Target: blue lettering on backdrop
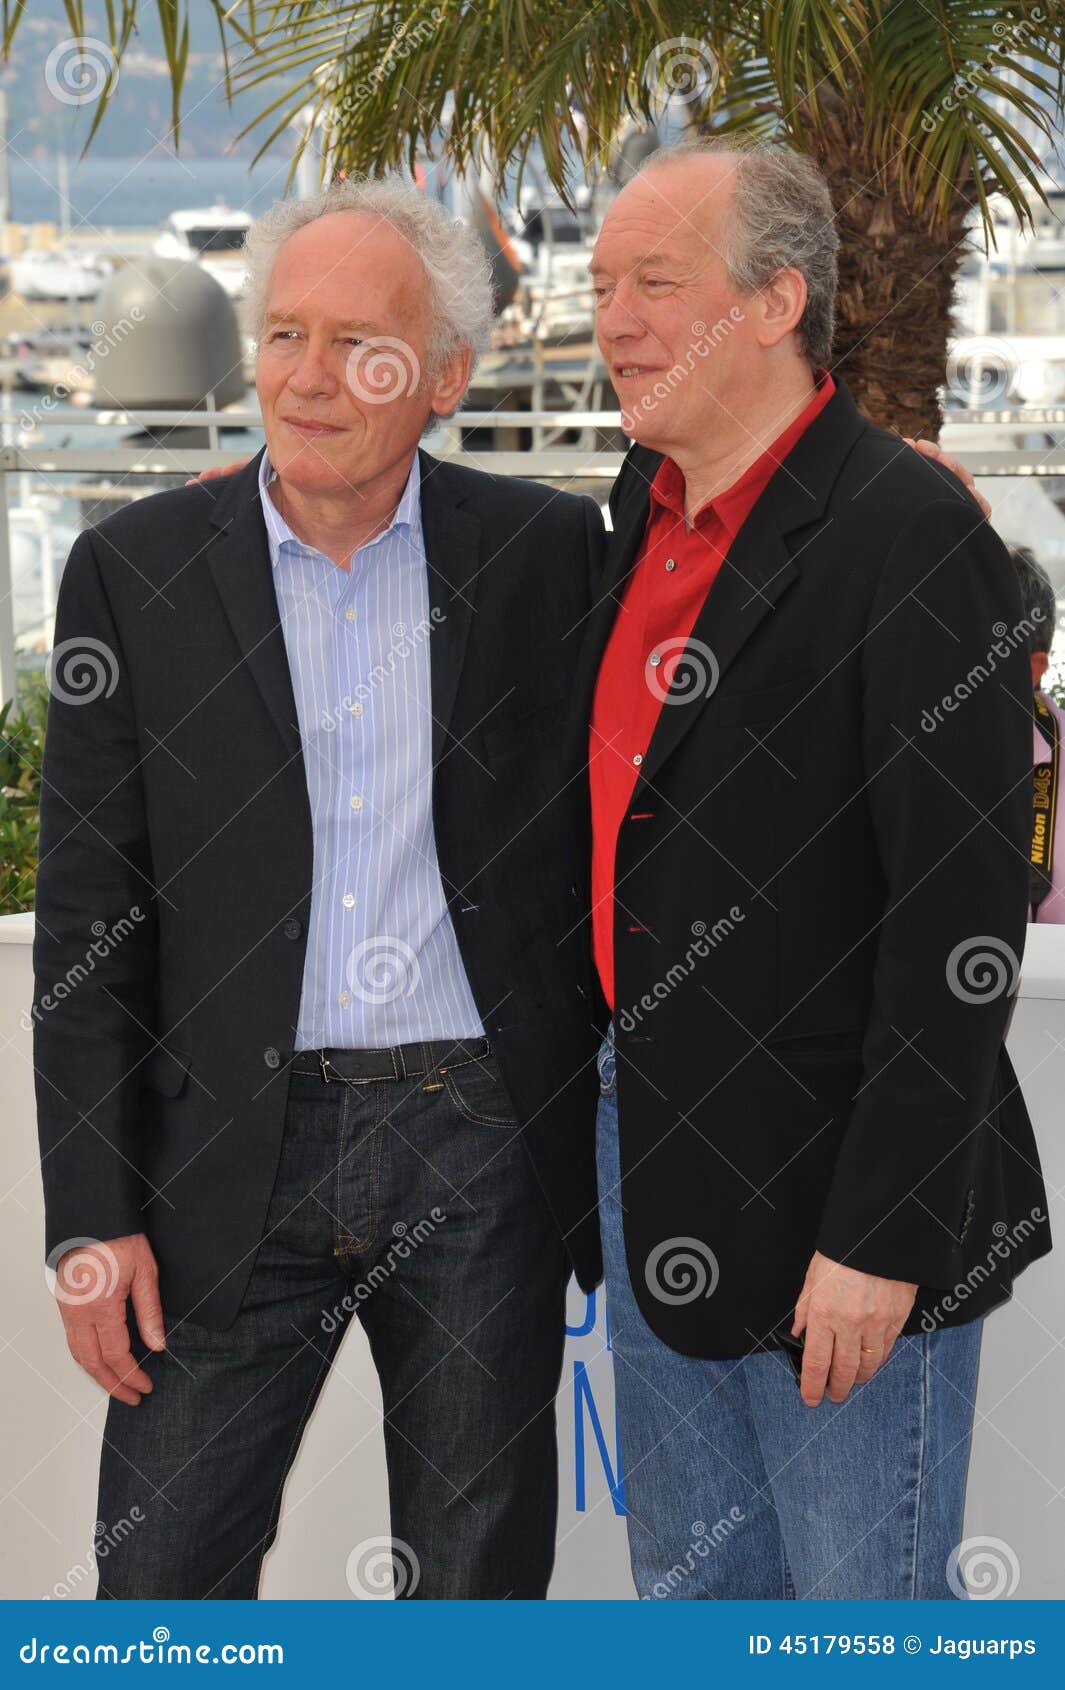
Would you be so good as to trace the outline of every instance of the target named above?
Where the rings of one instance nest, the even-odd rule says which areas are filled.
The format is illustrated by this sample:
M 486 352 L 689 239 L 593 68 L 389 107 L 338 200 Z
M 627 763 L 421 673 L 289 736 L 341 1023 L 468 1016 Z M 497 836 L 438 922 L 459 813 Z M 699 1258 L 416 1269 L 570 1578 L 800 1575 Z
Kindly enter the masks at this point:
M 585 1293 L 586 1301 L 585 1315 L 579 1325 L 566 1325 L 565 1331 L 567 1337 L 582 1337 L 592 1332 L 596 1324 L 597 1316 L 597 1290 Z M 605 1347 L 608 1352 L 612 1350 L 610 1327 L 609 1308 L 604 1298 L 603 1306 L 605 1337 Z
M 567 1324 L 565 1329 L 567 1337 L 579 1337 L 587 1335 L 593 1330 L 596 1320 L 596 1290 L 586 1293 L 586 1307 L 584 1319 L 581 1324 L 576 1326 Z
M 590 1380 L 584 1363 L 578 1359 L 574 1363 L 574 1459 L 576 1492 L 575 1504 L 578 1511 L 585 1511 L 587 1506 L 584 1409 L 587 1409 L 588 1419 L 594 1435 L 616 1515 L 621 1516 L 625 1513 L 624 1486 L 620 1438 L 615 1415 L 615 1452 L 616 1470 L 612 1470 L 602 1426 L 595 1402 Z

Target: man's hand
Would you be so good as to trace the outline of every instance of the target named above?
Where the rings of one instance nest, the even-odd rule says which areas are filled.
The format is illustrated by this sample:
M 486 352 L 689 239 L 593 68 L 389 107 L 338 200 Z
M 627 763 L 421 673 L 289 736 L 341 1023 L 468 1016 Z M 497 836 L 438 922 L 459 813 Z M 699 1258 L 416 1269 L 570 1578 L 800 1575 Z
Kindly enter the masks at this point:
M 245 458 L 223 466 L 209 467 L 201 471 L 198 476 L 188 478 L 185 485 L 190 485 L 198 481 L 203 481 L 235 473 L 245 467 L 251 458 Z M 947 467 L 954 468 L 954 460 L 946 460 Z
M 990 518 L 992 506 L 985 496 L 977 490 L 972 476 L 959 460 L 945 453 L 936 443 L 922 438 L 915 440 L 908 437 L 902 437 L 906 443 L 922 454 L 939 462 L 959 480 L 977 501 L 985 518 Z
M 862 1384 L 885 1362 L 901 1329 L 910 1314 L 918 1284 L 870 1275 L 847 1267 L 815 1251 L 796 1305 L 793 1335 L 806 1331 L 800 1393 L 809 1407 L 821 1404 L 827 1383 L 829 1400 L 842 1403 L 855 1383 Z
M 71 1355 L 113 1398 L 132 1406 L 139 1404 L 142 1395 L 153 1390 L 152 1380 L 132 1358 L 126 1315 L 127 1298 L 131 1298 L 138 1329 L 151 1349 L 166 1349 L 156 1262 L 146 1234 L 140 1233 L 69 1249 L 57 1263 L 54 1293 L 58 1302 Z

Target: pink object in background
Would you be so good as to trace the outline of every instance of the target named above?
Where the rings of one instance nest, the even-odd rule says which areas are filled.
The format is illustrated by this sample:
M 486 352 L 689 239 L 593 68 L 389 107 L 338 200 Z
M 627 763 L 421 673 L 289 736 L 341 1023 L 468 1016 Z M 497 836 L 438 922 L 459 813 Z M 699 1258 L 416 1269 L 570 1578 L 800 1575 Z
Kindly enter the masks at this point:
M 1062 795 L 1065 782 L 1060 782 L 1058 794 L 1055 833 L 1055 846 L 1051 871 L 1051 887 L 1041 901 L 1033 919 L 1040 924 L 1048 923 L 1065 924 L 1065 824 Z M 1039 730 L 1033 724 L 1033 764 L 1048 761 L 1052 749 Z M 1048 694 L 1040 694 L 1058 721 L 1059 743 L 1065 751 L 1065 712 Z

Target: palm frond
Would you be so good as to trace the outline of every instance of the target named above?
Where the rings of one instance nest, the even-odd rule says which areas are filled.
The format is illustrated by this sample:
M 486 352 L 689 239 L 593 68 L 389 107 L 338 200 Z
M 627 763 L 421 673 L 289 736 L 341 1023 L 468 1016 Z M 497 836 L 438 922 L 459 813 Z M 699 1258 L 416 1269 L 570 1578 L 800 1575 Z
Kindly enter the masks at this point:
M 683 113 L 692 127 L 817 150 L 843 113 L 872 175 L 896 182 L 904 204 L 933 223 L 948 219 L 959 192 L 972 195 L 986 217 L 986 192 L 997 186 L 1024 220 L 1041 188 L 1043 159 L 1065 103 L 1065 0 L 760 0 L 644 0 L 638 5 L 567 0 L 210 0 L 222 41 L 228 94 L 263 89 L 264 104 L 240 135 L 255 134 L 260 159 L 306 107 L 319 119 L 332 170 L 380 172 L 413 167 L 419 157 L 446 150 L 457 168 L 488 167 L 498 183 L 538 148 L 551 183 L 565 195 L 576 174 L 605 164 L 624 121 L 661 118 L 677 67 L 695 69 Z M 154 0 L 172 85 L 173 132 L 177 141 L 189 49 L 189 0 Z M 144 0 L 104 0 L 109 42 L 118 62 L 127 48 Z M 6 55 L 27 11 L 26 0 L 0 0 L 3 48 Z M 83 0 L 63 0 L 72 35 L 87 33 Z M 90 141 L 103 118 L 116 79 L 112 75 L 95 109 Z

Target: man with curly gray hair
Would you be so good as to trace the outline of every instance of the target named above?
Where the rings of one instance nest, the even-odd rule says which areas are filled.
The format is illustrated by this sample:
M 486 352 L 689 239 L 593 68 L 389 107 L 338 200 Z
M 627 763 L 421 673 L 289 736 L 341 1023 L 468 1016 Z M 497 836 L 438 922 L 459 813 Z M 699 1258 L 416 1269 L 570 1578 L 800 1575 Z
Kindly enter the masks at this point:
M 581 757 L 562 745 L 575 647 L 599 569 L 603 522 L 594 502 L 434 460 L 418 447 L 427 427 L 459 406 L 492 321 L 488 268 L 475 237 L 409 186 L 348 181 L 263 217 L 248 241 L 265 449 L 237 473 L 136 502 L 78 538 L 61 581 L 55 636 L 115 652 L 116 686 L 97 699 L 53 698 L 45 753 L 35 960 L 39 1001 L 68 974 L 101 912 L 145 911 L 100 972 L 106 990 L 69 995 L 34 1018 L 49 1258 L 72 1354 L 109 1394 L 98 1516 L 140 1520 L 100 1573 L 100 1598 L 254 1598 L 303 1430 L 351 1316 L 364 1326 L 382 1385 L 397 1597 L 543 1598 L 553 1562 L 557 1491 L 555 1421 L 569 1272 L 588 1290 L 600 1276 L 594 1188 L 594 1045 L 587 1009 L 591 985 L 576 907 L 583 832 Z

